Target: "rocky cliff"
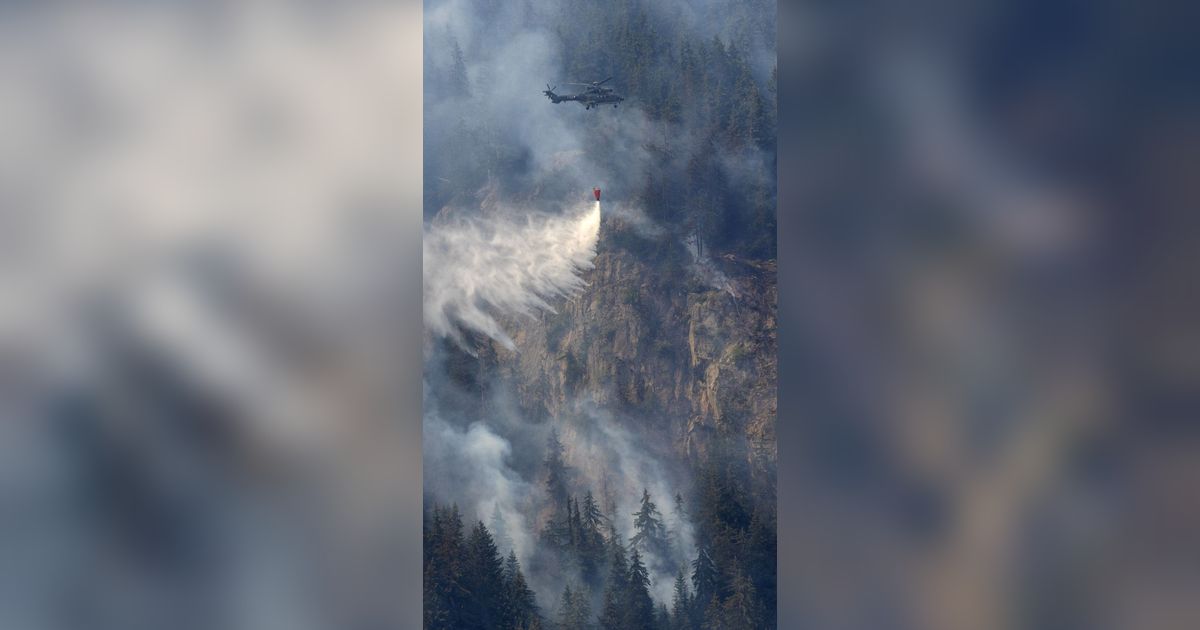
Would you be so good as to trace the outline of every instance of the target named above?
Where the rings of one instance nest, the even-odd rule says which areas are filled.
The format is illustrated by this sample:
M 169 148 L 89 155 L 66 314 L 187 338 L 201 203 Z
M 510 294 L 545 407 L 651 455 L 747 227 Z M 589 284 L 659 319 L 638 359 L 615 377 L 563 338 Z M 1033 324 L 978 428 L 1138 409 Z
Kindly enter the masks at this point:
M 578 400 L 597 402 L 651 434 L 671 436 L 673 450 L 694 462 L 704 462 L 714 443 L 735 443 L 745 455 L 756 477 L 770 484 L 775 467 L 776 365 L 776 314 L 777 292 L 774 261 L 758 262 L 724 256 L 698 266 L 682 244 L 645 241 L 617 222 L 605 223 L 595 267 L 584 274 L 587 286 L 581 293 L 554 301 L 555 312 L 509 319 L 505 323 L 517 346 L 513 352 L 491 342 L 479 352 L 489 371 L 510 384 L 523 411 L 531 416 L 556 418 L 569 413 Z

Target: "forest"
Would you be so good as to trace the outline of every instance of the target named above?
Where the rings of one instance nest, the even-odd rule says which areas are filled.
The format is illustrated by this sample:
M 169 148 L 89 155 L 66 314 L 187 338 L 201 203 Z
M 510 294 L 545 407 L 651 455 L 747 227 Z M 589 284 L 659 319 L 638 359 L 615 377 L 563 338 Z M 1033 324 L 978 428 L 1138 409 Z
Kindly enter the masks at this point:
M 750 508 L 736 479 L 745 477 L 726 467 L 712 465 L 703 474 L 695 497 L 674 496 L 678 513 L 694 516 L 700 531 L 696 555 L 675 567 L 649 566 L 681 557 L 675 532 L 667 526 L 652 496 L 643 489 L 631 532 L 618 531 L 611 498 L 597 498 L 590 488 L 579 499 L 565 481 L 571 476 L 557 432 L 550 433 L 542 473 L 542 500 L 554 510 L 538 537 L 534 562 L 557 564 L 561 573 L 577 577 L 565 581 L 559 601 L 538 603 L 499 518 L 492 518 L 491 529 L 481 521 L 466 524 L 458 506 L 426 502 L 424 518 L 424 622 L 427 629 L 570 630 L 659 630 L 760 629 L 774 626 L 776 555 L 774 519 Z M 660 573 L 674 569 L 672 602 L 655 602 L 651 596 L 651 575 Z

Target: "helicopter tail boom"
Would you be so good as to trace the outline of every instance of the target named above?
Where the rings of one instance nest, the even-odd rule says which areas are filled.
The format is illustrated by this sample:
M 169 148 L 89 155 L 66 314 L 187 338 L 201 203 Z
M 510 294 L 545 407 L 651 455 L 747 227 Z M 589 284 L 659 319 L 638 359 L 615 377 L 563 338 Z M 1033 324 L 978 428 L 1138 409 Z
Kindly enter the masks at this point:
M 553 90 L 555 90 L 547 83 L 547 89 L 543 91 L 543 94 L 549 98 L 551 102 L 557 104 L 565 100 L 562 96 L 557 95 Z

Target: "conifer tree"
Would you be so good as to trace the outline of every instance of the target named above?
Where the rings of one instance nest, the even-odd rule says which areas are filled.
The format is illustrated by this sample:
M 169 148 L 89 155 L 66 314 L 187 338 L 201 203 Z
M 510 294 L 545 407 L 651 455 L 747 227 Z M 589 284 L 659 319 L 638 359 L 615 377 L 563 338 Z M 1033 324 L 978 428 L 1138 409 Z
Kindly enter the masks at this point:
M 524 576 L 515 553 L 510 551 L 505 566 L 505 572 L 504 623 L 503 628 L 522 629 L 531 627 L 535 620 L 540 622 L 538 609 L 534 593 L 529 587 Z
M 665 604 L 659 603 L 655 609 L 654 622 L 654 626 L 655 630 L 671 630 L 671 616 Z
M 575 613 L 573 619 L 577 624 L 578 630 L 589 630 L 594 627 L 592 620 L 592 612 L 588 594 L 582 590 L 578 590 L 576 593 Z
M 559 607 L 559 624 L 560 630 L 574 630 L 572 622 L 573 610 L 575 602 L 575 596 L 569 583 L 564 586 Z
M 697 559 L 692 562 L 692 580 L 694 596 L 693 603 L 694 608 L 704 612 L 716 597 L 719 586 L 719 573 L 706 549 L 701 548 L 698 553 Z
M 469 594 L 465 582 L 465 543 L 461 518 L 456 505 L 449 509 L 435 506 L 432 512 L 432 521 L 429 526 L 424 553 L 423 589 L 424 599 L 424 627 L 436 630 L 459 628 L 465 626 L 465 610 Z
M 490 534 L 482 522 L 478 522 L 472 530 L 467 540 L 465 559 L 464 585 L 467 592 L 467 601 L 463 628 L 494 628 L 499 626 L 502 597 L 504 595 L 503 566 Z
M 682 566 L 677 573 L 674 588 L 674 596 L 671 620 L 671 630 L 689 630 L 693 627 L 692 620 L 692 602 Z
M 643 563 L 639 552 L 635 547 L 631 552 L 629 564 L 626 617 L 628 628 L 653 628 L 655 623 L 655 613 L 654 604 L 649 593 L 650 582 L 647 569 Z
M 609 543 L 610 553 L 610 569 L 604 594 L 603 606 L 600 618 L 600 626 L 605 630 L 622 630 L 627 627 L 625 623 L 625 616 L 628 588 L 628 568 L 623 545 L 620 541 L 620 535 L 614 530 Z
M 560 606 L 559 623 L 560 630 L 588 630 L 591 626 L 591 612 L 587 593 L 581 588 L 572 589 L 569 583 L 564 588 Z
M 581 514 L 581 519 L 586 534 L 590 537 L 600 535 L 601 527 L 605 519 L 590 489 L 585 496 Z
M 581 573 L 586 581 L 591 584 L 597 584 L 600 570 L 604 563 L 605 551 L 605 541 L 601 529 L 604 518 L 590 490 L 586 493 L 582 507 L 577 505 L 576 512 L 579 518 L 580 538 L 578 548 L 578 554 Z
M 668 554 L 668 546 L 665 528 L 657 508 L 646 489 L 644 489 L 639 511 L 634 514 L 634 523 L 635 533 L 631 539 L 631 546 L 652 552 L 659 558 L 665 558 Z
M 735 565 L 730 581 L 731 594 L 722 605 L 719 618 L 721 628 L 729 630 L 758 630 L 763 628 L 761 609 L 752 583 L 744 574 L 739 567 Z

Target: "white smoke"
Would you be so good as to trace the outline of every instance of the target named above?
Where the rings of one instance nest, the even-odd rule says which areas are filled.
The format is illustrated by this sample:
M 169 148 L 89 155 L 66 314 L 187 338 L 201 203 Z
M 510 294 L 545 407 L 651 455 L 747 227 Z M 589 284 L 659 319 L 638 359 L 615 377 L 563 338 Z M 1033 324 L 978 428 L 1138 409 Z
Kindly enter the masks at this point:
M 498 513 L 501 525 L 526 573 L 526 577 L 542 605 L 557 603 L 564 580 L 580 580 L 580 576 L 561 564 L 534 564 L 539 533 L 546 526 L 545 495 L 541 485 L 543 446 L 551 428 L 557 429 L 565 447 L 565 460 L 570 469 L 570 492 L 579 501 L 589 490 L 626 542 L 635 533 L 634 518 L 644 489 L 648 491 L 668 529 L 671 545 L 666 558 L 645 547 L 641 549 L 651 580 L 651 594 L 655 601 L 671 605 L 676 571 L 696 555 L 695 532 L 690 517 L 677 508 L 674 496 L 692 491 L 687 470 L 663 456 L 667 447 L 626 426 L 629 421 L 587 399 L 573 402 L 566 422 L 531 424 L 501 399 L 492 400 L 484 420 L 457 421 L 441 412 L 436 401 L 427 395 L 423 433 L 424 489 L 436 504 L 457 504 L 468 527 L 479 519 L 492 529 L 491 515 Z M 523 453 L 522 446 L 537 445 Z
M 631 228 L 640 236 L 647 239 L 654 240 L 661 238 L 666 234 L 666 230 L 647 215 L 641 208 L 631 205 L 617 204 L 609 208 L 607 214 L 610 218 L 615 218 Z
M 706 285 L 714 289 L 724 291 L 736 300 L 740 296 L 733 281 L 724 273 L 716 265 L 711 259 L 697 252 L 701 243 L 695 235 L 688 235 L 682 242 L 691 260 L 691 270 L 694 276 Z
M 662 454 L 651 448 L 645 437 L 630 430 L 607 409 L 587 401 L 579 401 L 575 409 L 586 424 L 568 440 L 567 451 L 568 460 L 580 473 L 582 483 L 591 488 L 599 488 L 603 478 L 616 499 L 615 527 L 627 539 L 634 534 L 634 514 L 639 508 L 643 489 L 648 491 L 670 533 L 672 541 L 671 557 L 660 557 L 649 549 L 641 549 L 650 573 L 652 595 L 656 601 L 670 605 L 673 598 L 674 578 L 679 567 L 695 556 L 695 534 L 690 520 L 678 511 L 673 496 L 688 489 L 681 486 L 684 479 L 664 461 Z
M 598 201 L 588 209 L 561 216 L 528 214 L 520 218 L 511 213 L 485 218 L 471 218 L 429 228 L 425 231 L 423 255 L 424 318 L 426 328 L 434 334 L 460 338 L 459 326 L 480 332 L 498 341 L 511 350 L 515 344 L 495 318 L 498 314 L 531 314 L 539 309 L 552 310 L 548 299 L 575 292 L 585 285 L 579 273 L 593 266 L 600 223 L 600 205 Z
M 534 495 L 531 485 L 509 466 L 512 450 L 511 442 L 497 433 L 494 428 L 479 420 L 462 429 L 447 422 L 434 410 L 427 410 L 423 424 L 423 457 L 438 464 L 437 475 L 425 478 L 426 490 L 439 497 L 452 497 L 464 511 L 469 529 L 473 520 L 490 520 L 488 515 L 499 514 L 514 551 L 519 558 L 527 560 L 533 548 L 533 541 L 525 515 L 529 510 Z

